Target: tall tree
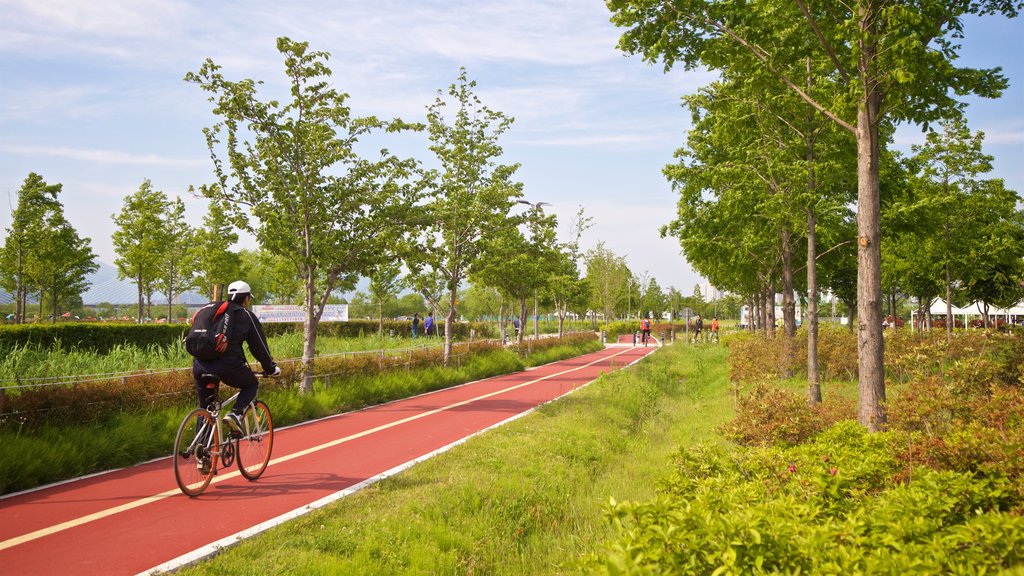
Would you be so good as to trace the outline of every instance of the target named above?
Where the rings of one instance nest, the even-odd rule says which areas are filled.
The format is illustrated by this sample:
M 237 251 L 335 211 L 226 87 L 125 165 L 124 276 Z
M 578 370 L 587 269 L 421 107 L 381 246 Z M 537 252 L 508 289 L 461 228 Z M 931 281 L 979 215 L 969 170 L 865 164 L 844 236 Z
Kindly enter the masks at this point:
M 583 312 L 589 297 L 589 288 L 585 280 L 580 277 L 579 263 L 582 257 L 580 243 L 581 236 L 591 225 L 592 218 L 585 216 L 583 207 L 579 207 L 577 213 L 569 225 L 569 239 L 555 257 L 554 270 L 548 281 L 548 293 L 554 305 L 559 321 L 558 336 L 564 335 L 565 320 L 572 311 Z
M 174 320 L 173 307 L 175 297 L 195 286 L 195 272 L 197 268 L 194 251 L 196 231 L 189 225 L 185 218 L 185 205 L 179 196 L 170 204 L 168 212 L 164 216 L 163 229 L 165 233 L 165 240 L 161 248 L 161 257 L 158 263 L 158 273 L 156 285 L 167 297 L 167 321 L 171 324 Z
M 147 295 L 151 296 L 160 273 L 159 267 L 163 252 L 163 247 L 167 241 L 163 218 L 169 207 L 169 201 L 164 193 L 153 188 L 151 182 L 147 179 L 142 183 L 137 191 L 125 198 L 121 211 L 112 217 L 117 228 L 112 236 L 114 248 L 118 256 L 115 261 L 120 279 L 130 279 L 136 284 L 138 297 L 136 322 L 143 322 Z
M 965 16 L 998 14 L 1014 17 L 1024 4 L 1019 0 L 986 0 L 950 3 L 915 0 L 856 0 L 848 3 L 829 1 L 812 5 L 802 0 L 790 4 L 776 1 L 734 3 L 711 0 L 611 0 L 609 4 L 615 24 L 628 28 L 619 44 L 624 51 L 643 54 L 647 60 L 663 60 L 666 69 L 681 61 L 688 69 L 701 65 L 717 70 L 766 70 L 856 139 L 858 154 L 858 334 L 860 422 L 871 430 L 879 430 L 885 421 L 882 322 L 879 177 L 880 125 L 886 119 L 926 123 L 954 115 L 961 106 L 955 96 L 969 94 L 997 98 L 1007 84 L 999 69 L 976 69 L 955 67 Z M 827 102 L 807 93 L 799 79 L 791 78 L 786 72 L 809 55 L 832 62 L 831 74 L 848 87 L 846 97 Z
M 980 304 L 985 326 L 989 326 L 989 307 L 993 305 L 1002 308 L 1014 307 L 1024 296 L 1024 212 L 1018 209 L 1021 199 L 1016 192 L 1006 189 L 1001 178 L 982 181 L 976 192 L 982 201 L 975 203 L 979 208 L 975 214 L 977 225 L 972 231 L 974 236 L 972 243 L 976 248 L 974 255 L 968 262 L 966 271 L 961 275 L 962 291 L 969 300 Z
M 73 227 L 64 217 L 62 206 L 57 202 L 56 210 L 49 214 L 45 232 L 37 238 L 40 262 L 46 263 L 39 269 L 38 282 L 41 294 L 46 294 L 50 300 L 53 322 L 59 317 L 60 303 L 81 302 L 80 294 L 89 287 L 88 276 L 99 268 L 88 238 L 81 238 Z
M 615 311 L 615 306 L 620 299 L 630 273 L 624 258 L 617 255 L 605 246 L 603 241 L 599 241 L 596 246 L 585 253 L 584 258 L 586 269 L 586 280 L 590 287 L 591 301 L 604 315 L 604 322 L 606 326 Z
M 521 342 L 526 332 L 527 304 L 529 299 L 537 297 L 539 292 L 547 287 L 548 280 L 556 272 L 558 248 L 555 238 L 557 222 L 554 215 L 544 215 L 539 207 L 534 207 L 527 216 L 525 229 L 509 227 L 489 235 L 486 241 L 487 246 L 484 257 L 471 276 L 490 286 L 498 288 L 500 292 L 510 297 L 517 305 L 516 314 L 522 328 L 517 336 Z
M 387 302 L 394 299 L 403 286 L 401 275 L 401 260 L 394 259 L 373 268 L 368 275 L 369 282 L 368 289 L 369 295 L 376 307 L 379 326 L 378 333 L 383 336 L 384 320 L 384 307 Z
M 12 223 L 7 229 L 7 235 L 0 256 L 0 280 L 5 288 L 11 291 L 15 300 L 15 323 L 24 323 L 27 304 L 27 297 L 34 284 L 31 278 L 31 272 L 40 260 L 38 238 L 43 232 L 46 226 L 46 215 L 51 212 L 58 203 L 57 197 L 62 188 L 61 184 L 47 184 L 40 174 L 30 173 L 19 190 L 17 204 L 12 213 Z
M 195 229 L 191 253 L 195 266 L 195 286 L 212 300 L 215 295 L 215 286 L 227 284 L 239 278 L 241 262 L 238 253 L 232 251 L 231 247 L 237 242 L 239 237 L 229 219 L 226 206 L 220 202 L 210 201 L 201 226 Z M 193 194 L 199 194 L 192 188 Z
M 982 152 L 983 132 L 971 133 L 963 119 L 942 122 L 942 132 L 931 131 L 927 134 L 925 144 L 913 147 L 915 163 L 923 169 L 916 181 L 918 207 L 916 211 L 933 225 L 926 229 L 920 229 L 921 233 L 930 233 L 934 245 L 938 247 L 945 287 L 947 343 L 952 341 L 952 311 L 955 285 L 961 284 L 960 271 L 966 271 L 974 259 L 978 258 L 979 228 L 985 226 L 985 187 L 981 186 L 981 175 L 990 171 L 992 157 Z
M 484 259 L 488 236 L 516 225 L 519 221 L 509 216 L 512 205 L 521 194 L 522 184 L 513 180 L 518 164 L 499 164 L 503 151 L 497 140 L 511 125 L 513 119 L 484 105 L 474 92 L 477 83 L 468 79 L 466 70 L 462 68 L 456 82 L 450 85 L 446 92 L 439 91 L 427 114 L 430 149 L 440 165 L 439 169 L 430 171 L 424 178 L 430 197 L 426 205 L 427 221 L 420 229 L 419 249 L 410 260 L 410 267 L 416 271 L 427 267 L 440 276 L 448 298 L 443 353 L 445 366 L 450 363 L 453 325 L 457 315 L 457 294 L 461 284 Z
M 416 199 L 414 188 L 406 184 L 416 166 L 413 160 L 402 160 L 382 149 L 378 160 L 363 159 L 354 149 L 359 139 L 377 129 L 396 131 L 410 127 L 399 120 L 385 122 L 373 117 L 353 118 L 345 94 L 331 87 L 327 53 L 309 50 L 308 44 L 282 37 L 276 40 L 290 88 L 290 101 L 260 100 L 257 93 L 258 82 L 252 80 L 230 81 L 221 74 L 221 68 L 208 58 L 198 71 L 184 78 L 208 92 L 220 121 L 204 131 L 220 186 L 203 188 L 204 196 L 229 204 L 235 226 L 254 235 L 263 248 L 292 262 L 303 283 L 304 329 L 300 390 L 307 393 L 313 390 L 314 361 L 318 323 L 334 289 L 348 286 L 381 262 L 376 237 L 403 226 Z

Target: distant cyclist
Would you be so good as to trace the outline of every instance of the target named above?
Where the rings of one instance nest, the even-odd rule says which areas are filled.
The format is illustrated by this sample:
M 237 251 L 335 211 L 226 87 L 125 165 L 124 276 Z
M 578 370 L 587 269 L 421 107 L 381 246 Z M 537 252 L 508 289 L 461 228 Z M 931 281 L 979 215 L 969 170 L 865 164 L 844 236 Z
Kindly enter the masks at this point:
M 642 335 L 642 342 L 644 346 L 647 346 L 650 338 L 651 330 L 651 324 L 649 316 L 645 315 L 641 322 L 640 326 Z
M 243 412 L 256 397 L 259 385 L 256 376 L 248 366 L 242 343 L 247 342 L 250 353 L 260 362 L 265 375 L 276 376 L 280 374 L 280 369 L 274 362 L 261 323 L 249 309 L 253 298 L 250 287 L 246 282 L 239 280 L 228 285 L 228 308 L 224 314 L 229 314 L 228 347 L 221 357 L 211 360 L 193 360 L 193 373 L 200 408 L 207 408 L 215 396 L 215 388 L 209 388 L 201 380 L 201 374 L 217 374 L 222 382 L 240 390 L 239 396 L 225 419 L 233 429 L 240 432 Z

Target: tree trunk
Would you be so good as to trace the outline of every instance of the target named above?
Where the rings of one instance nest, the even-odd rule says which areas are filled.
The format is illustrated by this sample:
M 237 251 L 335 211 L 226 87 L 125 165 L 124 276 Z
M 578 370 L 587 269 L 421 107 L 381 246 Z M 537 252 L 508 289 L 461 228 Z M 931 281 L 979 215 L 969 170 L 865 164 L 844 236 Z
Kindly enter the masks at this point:
M 525 336 L 527 309 L 526 298 L 522 296 L 519 300 L 519 323 L 520 327 L 517 342 L 522 343 Z
M 864 92 L 865 96 L 858 108 L 857 137 L 858 159 L 858 264 L 857 287 L 859 395 L 859 422 L 872 431 L 880 431 L 886 419 L 883 405 L 886 399 L 884 377 L 884 344 L 882 327 L 880 228 L 880 196 L 878 114 L 881 103 L 881 96 L 874 85 L 868 84 L 874 72 L 869 64 L 875 60 L 875 46 L 867 45 L 862 47 L 860 78 L 865 78 Z M 867 21 L 874 16 L 869 13 L 865 18 L 865 26 L 873 25 Z
M 793 288 L 792 233 L 787 227 L 782 233 L 783 279 L 783 322 L 784 326 L 783 335 L 783 372 L 784 378 L 792 378 L 794 374 L 795 354 L 796 317 L 795 312 L 795 300 Z
M 452 349 L 453 328 L 457 312 L 456 308 L 457 290 L 457 284 L 449 289 L 449 309 L 446 316 L 445 329 L 445 337 L 443 347 L 443 365 L 446 367 L 450 366 Z
M 303 330 L 303 353 L 300 361 L 301 371 L 299 383 L 300 393 L 308 394 L 313 392 L 316 343 L 317 331 L 317 318 L 315 314 L 315 275 L 313 270 L 305 270 L 304 278 L 305 300 L 305 312 Z
M 168 289 L 168 309 L 167 320 L 168 324 L 173 323 L 173 289 Z
M 808 386 L 808 404 L 813 405 L 820 403 L 822 399 L 818 361 L 818 296 L 816 270 L 816 219 L 813 205 L 808 205 L 807 212 L 808 233 L 807 240 L 807 362 Z
M 539 318 L 538 301 L 537 296 L 535 291 L 534 298 L 534 311 L 533 309 L 534 317 L 534 337 L 535 339 L 539 338 Z
M 506 331 L 507 333 L 504 311 L 504 302 L 503 297 L 499 295 L 498 322 L 499 336 L 503 344 L 506 340 Z
M 764 299 L 765 317 L 765 332 L 767 336 L 774 338 L 776 326 L 775 303 L 775 297 L 776 293 L 774 285 L 772 284 L 766 288 Z
M 15 322 L 18 324 L 24 323 L 27 312 L 27 308 L 26 304 L 27 300 L 22 259 L 23 255 L 19 246 L 18 250 L 15 297 L 16 303 Z
M 948 261 L 945 266 L 946 290 L 946 328 L 947 344 L 952 344 L 952 338 L 954 319 L 952 313 L 952 276 L 951 267 Z
M 144 291 L 143 282 L 141 276 L 137 278 L 138 298 L 138 302 L 137 323 L 140 324 L 143 322 L 144 310 Z

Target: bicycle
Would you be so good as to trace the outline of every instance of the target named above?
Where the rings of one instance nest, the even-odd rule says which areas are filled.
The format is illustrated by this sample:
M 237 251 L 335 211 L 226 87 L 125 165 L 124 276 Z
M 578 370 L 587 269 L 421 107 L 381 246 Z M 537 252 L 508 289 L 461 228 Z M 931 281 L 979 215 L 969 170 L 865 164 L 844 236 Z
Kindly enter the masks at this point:
M 238 392 L 222 403 L 218 401 L 216 391 L 210 407 L 193 409 L 183 420 L 177 432 L 174 445 L 174 469 L 175 479 L 181 491 L 191 497 L 199 496 L 208 486 L 219 469 L 230 467 L 235 461 L 242 476 L 251 481 L 258 479 L 263 473 L 269 463 L 274 441 L 274 430 L 272 417 L 268 406 L 261 400 L 255 400 L 246 407 L 243 417 L 241 433 L 229 429 L 229 435 L 222 434 L 225 424 L 221 414 L 225 406 L 235 401 L 238 396 Z M 218 389 L 221 379 L 217 374 L 201 374 L 200 381 L 210 387 Z

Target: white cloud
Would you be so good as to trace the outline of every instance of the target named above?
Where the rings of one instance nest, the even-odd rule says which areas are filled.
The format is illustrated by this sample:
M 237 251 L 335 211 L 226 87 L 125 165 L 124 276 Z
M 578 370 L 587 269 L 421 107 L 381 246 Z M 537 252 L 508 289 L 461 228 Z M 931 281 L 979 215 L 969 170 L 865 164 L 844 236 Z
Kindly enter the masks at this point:
M 979 128 L 985 133 L 984 145 L 1015 145 L 1024 144 L 1024 119 L 1018 118 L 1008 118 L 996 126 L 983 127 Z
M 201 167 L 209 166 L 209 159 L 205 158 L 184 159 L 166 157 L 154 154 L 134 154 L 116 150 L 84 149 L 65 147 L 28 146 L 0 143 L 0 152 L 14 155 L 59 157 L 71 160 L 109 164 L 134 164 L 158 166 Z
M 150 38 L 155 30 L 164 29 L 190 11 L 189 4 L 176 0 L 92 0 L 88 2 L 77 0 L 6 0 L 9 17 L 18 19 L 22 25 L 28 25 L 40 31 L 47 31 L 56 35 L 75 33 L 115 38 Z

